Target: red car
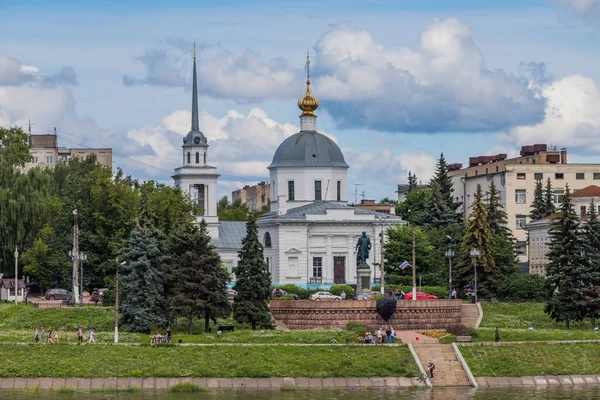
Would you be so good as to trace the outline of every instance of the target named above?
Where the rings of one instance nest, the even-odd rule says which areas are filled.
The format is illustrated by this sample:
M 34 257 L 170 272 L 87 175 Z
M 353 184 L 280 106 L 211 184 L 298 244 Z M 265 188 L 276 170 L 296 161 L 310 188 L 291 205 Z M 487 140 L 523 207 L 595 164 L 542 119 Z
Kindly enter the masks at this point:
M 436 300 L 438 299 L 437 296 L 422 292 L 417 292 L 417 296 L 416 299 L 419 300 Z M 405 294 L 405 300 L 412 300 L 412 292 Z

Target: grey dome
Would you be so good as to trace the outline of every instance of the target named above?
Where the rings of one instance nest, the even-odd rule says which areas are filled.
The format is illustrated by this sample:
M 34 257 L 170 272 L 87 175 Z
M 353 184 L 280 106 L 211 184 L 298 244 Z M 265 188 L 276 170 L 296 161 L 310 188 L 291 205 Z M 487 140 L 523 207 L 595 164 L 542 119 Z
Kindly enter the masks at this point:
M 201 131 L 197 130 L 191 130 L 183 140 L 183 147 L 208 147 L 207 139 Z
M 338 167 L 349 168 L 344 159 L 343 154 L 335 142 L 326 136 L 315 131 L 302 131 L 295 134 L 283 141 L 275 152 L 272 163 L 268 168 L 279 167 Z

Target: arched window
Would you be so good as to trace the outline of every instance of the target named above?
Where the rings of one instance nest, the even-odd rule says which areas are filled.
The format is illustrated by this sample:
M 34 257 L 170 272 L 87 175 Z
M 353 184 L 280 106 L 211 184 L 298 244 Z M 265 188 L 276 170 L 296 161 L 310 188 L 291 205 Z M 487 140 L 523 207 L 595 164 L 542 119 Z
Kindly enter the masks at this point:
M 196 160 L 196 164 L 199 164 L 199 152 L 196 152 L 196 158 L 195 156 Z
M 271 248 L 272 246 L 271 241 L 271 237 L 269 233 L 270 232 L 266 232 L 264 236 L 264 247 L 267 248 Z
M 190 152 L 188 152 L 187 155 L 187 163 L 188 165 L 191 161 L 190 160 L 191 155 L 190 157 Z
M 204 156 L 204 164 L 206 164 L 207 158 L 207 154 L 205 151 Z

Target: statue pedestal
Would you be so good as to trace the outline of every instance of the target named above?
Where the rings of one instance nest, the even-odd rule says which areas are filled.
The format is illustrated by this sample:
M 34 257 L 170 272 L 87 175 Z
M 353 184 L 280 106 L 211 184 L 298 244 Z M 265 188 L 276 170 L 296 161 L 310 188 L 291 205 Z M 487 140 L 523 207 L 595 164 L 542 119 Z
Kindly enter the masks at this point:
M 358 266 L 356 271 L 357 273 L 357 296 L 364 292 L 370 292 L 370 287 L 371 280 L 370 278 L 371 274 L 371 270 L 369 265 L 363 262 Z

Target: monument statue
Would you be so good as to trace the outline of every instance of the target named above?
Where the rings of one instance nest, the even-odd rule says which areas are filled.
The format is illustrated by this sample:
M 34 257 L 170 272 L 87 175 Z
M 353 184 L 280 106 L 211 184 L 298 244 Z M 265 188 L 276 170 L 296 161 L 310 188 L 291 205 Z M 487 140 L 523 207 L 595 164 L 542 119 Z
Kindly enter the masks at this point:
M 355 250 L 357 250 L 357 264 L 365 264 L 369 256 L 369 251 L 371 248 L 371 243 L 369 238 L 367 237 L 366 232 L 362 232 L 362 236 L 358 239 Z

